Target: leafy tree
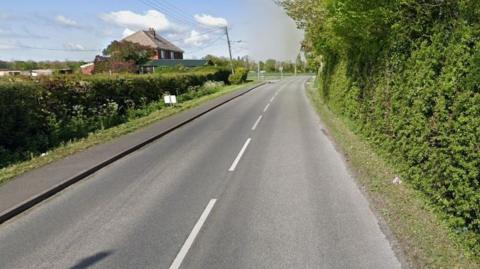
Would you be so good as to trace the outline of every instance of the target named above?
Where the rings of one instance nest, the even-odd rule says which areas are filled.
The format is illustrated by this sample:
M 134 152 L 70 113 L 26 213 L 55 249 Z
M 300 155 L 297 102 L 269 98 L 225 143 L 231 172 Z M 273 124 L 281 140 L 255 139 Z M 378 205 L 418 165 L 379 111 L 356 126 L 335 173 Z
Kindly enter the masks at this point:
M 277 61 L 273 59 L 270 59 L 266 60 L 264 67 L 265 71 L 270 72 L 275 72 L 276 70 L 277 65 Z
M 136 64 L 142 64 L 147 62 L 151 57 L 155 55 L 155 50 L 150 47 L 127 41 L 114 41 L 102 52 L 106 56 L 110 56 L 113 61 L 121 61 L 128 62 L 132 61 Z
M 212 55 L 207 55 L 202 59 L 210 61 L 213 65 L 220 67 L 228 67 L 230 66 L 229 59 L 228 59 L 224 57 L 219 57 Z

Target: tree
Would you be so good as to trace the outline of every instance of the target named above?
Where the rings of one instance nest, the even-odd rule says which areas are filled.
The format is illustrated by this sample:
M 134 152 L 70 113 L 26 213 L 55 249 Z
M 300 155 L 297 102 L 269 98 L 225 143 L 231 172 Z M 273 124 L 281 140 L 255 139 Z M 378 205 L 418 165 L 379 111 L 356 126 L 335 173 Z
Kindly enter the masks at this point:
M 299 72 L 303 72 L 307 71 L 304 69 L 306 69 L 306 65 L 302 58 L 300 52 L 297 56 L 295 64 L 297 68 L 297 71 Z
M 106 56 L 110 56 L 113 61 L 121 61 L 128 62 L 132 61 L 138 65 L 146 63 L 151 57 L 155 55 L 155 50 L 150 47 L 127 41 L 114 41 L 102 52 Z
M 203 58 L 203 59 L 209 61 L 214 65 L 220 67 L 228 67 L 229 65 L 229 59 L 228 59 L 224 57 L 219 57 L 212 55 L 208 55 Z
M 276 67 L 277 63 L 276 60 L 272 59 L 268 59 L 268 61 L 267 59 L 264 65 L 264 69 L 268 72 L 274 72 L 276 71 Z

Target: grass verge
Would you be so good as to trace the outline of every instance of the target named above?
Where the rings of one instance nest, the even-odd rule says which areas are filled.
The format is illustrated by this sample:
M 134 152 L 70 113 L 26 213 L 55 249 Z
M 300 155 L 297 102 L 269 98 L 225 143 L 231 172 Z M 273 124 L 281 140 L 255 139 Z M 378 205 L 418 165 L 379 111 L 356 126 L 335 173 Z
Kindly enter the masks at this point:
M 336 143 L 339 149 L 344 155 L 352 171 L 355 175 L 360 185 L 364 188 L 371 203 L 377 212 L 385 221 L 401 248 L 409 265 L 415 268 L 480 268 L 480 258 L 474 256 L 465 249 L 460 238 L 453 233 L 429 204 L 426 198 L 407 183 L 396 185 L 391 182 L 395 177 L 395 172 L 393 168 L 387 161 L 377 154 L 371 146 L 364 140 L 351 131 L 348 121 L 339 117 L 328 109 L 314 83 L 310 83 L 308 89 L 308 95 L 328 131 L 330 136 Z
M 239 85 L 224 86 L 213 93 L 191 100 L 181 103 L 174 107 L 166 107 L 152 112 L 145 116 L 137 118 L 117 126 L 107 129 L 92 133 L 88 137 L 67 143 L 48 152 L 40 156 L 34 157 L 27 161 L 22 162 L 0 169 L 0 185 L 8 181 L 17 176 L 36 168 L 46 165 L 50 163 L 81 151 L 93 146 L 104 143 L 118 137 L 132 132 L 149 125 L 159 120 L 166 118 L 175 114 L 200 105 L 206 102 L 236 90 L 257 84 L 257 82 L 250 82 L 250 83 Z

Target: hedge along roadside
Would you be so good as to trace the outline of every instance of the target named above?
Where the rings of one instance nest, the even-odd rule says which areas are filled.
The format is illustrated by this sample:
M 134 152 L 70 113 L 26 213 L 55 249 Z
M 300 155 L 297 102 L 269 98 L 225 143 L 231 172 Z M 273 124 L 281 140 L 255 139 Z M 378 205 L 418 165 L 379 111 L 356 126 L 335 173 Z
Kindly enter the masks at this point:
M 220 81 L 227 83 L 230 72 L 224 69 L 212 68 L 202 68 L 186 73 L 177 73 L 142 75 L 136 75 L 94 76 L 90 77 L 76 76 L 48 77 L 38 80 L 0 81 L 0 167 L 30 158 L 68 141 L 84 137 L 94 131 L 115 126 L 128 120 L 128 115 L 131 111 L 145 107 L 149 104 L 160 100 L 165 93 L 189 96 L 195 96 L 195 92 L 208 81 Z
M 463 238 L 462 242 L 480 257 L 480 41 L 480 1 L 462 0 L 452 1 L 355 1 L 347 0 L 329 1 L 289 0 L 284 2 L 288 11 L 305 30 L 307 39 L 304 43 L 311 51 L 308 57 L 320 67 L 320 91 L 330 109 L 338 115 L 352 122 L 356 133 L 367 139 L 386 157 L 394 164 L 400 176 L 426 195 L 454 232 Z

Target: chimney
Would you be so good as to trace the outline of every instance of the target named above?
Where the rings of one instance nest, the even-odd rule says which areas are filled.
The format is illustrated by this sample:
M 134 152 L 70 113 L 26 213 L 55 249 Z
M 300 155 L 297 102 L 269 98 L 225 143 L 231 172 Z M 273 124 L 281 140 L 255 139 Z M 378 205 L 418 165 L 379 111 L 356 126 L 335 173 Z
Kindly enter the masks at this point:
M 156 37 L 156 32 L 154 28 L 150 27 L 148 31 L 149 31 L 150 34 L 154 37 Z

